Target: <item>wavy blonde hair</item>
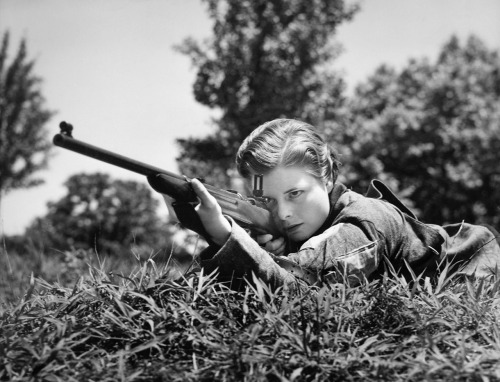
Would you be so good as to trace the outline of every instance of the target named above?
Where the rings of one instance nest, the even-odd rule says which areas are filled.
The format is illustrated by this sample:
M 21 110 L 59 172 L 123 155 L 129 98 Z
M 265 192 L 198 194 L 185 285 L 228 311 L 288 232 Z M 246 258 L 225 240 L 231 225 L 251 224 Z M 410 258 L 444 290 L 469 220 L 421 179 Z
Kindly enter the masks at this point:
M 276 119 L 265 123 L 254 130 L 243 142 L 238 151 L 236 158 L 237 169 L 241 176 L 249 181 L 254 174 L 265 174 L 278 166 L 304 166 L 307 172 L 316 177 L 323 180 L 325 184 L 329 181 L 335 182 L 338 176 L 340 162 L 336 154 L 318 133 L 312 125 L 304 122 L 292 119 Z

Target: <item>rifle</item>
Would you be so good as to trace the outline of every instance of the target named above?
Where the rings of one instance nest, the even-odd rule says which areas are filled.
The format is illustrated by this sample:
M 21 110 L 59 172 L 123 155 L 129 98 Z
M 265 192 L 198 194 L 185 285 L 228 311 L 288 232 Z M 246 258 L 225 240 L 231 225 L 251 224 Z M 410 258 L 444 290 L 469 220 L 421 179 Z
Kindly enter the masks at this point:
M 63 121 L 59 124 L 61 132 L 53 137 L 53 141 L 55 145 L 133 172 L 146 176 L 149 183 L 154 190 L 162 194 L 166 194 L 175 200 L 173 207 L 181 224 L 187 228 L 200 234 L 209 240 L 208 236 L 193 207 L 198 203 L 198 199 L 190 183 L 190 179 L 184 176 L 173 173 L 109 151 L 76 139 L 72 137 L 73 126 Z M 254 190 L 255 197 L 246 198 L 237 192 L 221 189 L 204 183 L 207 190 L 217 201 L 221 207 L 223 213 L 231 217 L 242 227 L 256 233 L 267 233 L 277 236 L 282 235 L 272 219 L 271 213 L 267 210 L 263 201 L 259 196 L 260 189 Z

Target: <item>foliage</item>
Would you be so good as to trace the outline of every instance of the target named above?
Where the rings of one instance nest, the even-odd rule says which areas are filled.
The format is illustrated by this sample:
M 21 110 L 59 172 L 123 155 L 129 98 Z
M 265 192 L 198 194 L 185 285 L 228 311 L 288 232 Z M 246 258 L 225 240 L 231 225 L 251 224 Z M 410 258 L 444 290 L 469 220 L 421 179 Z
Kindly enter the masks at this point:
M 111 276 L 97 268 L 89 268 L 89 274 L 70 288 L 38 279 L 33 282 L 22 300 L 5 311 L 0 317 L 0 380 L 19 381 L 25 380 L 174 381 L 242 380 L 251 381 L 423 381 L 498 381 L 500 366 L 500 280 L 482 281 L 461 280 L 444 272 L 435 283 L 419 279 L 411 283 L 394 276 L 353 288 L 340 284 L 319 288 L 311 287 L 296 295 L 272 290 L 256 279 L 243 292 L 236 292 L 215 281 L 212 275 L 186 273 L 184 278 L 164 277 L 153 261 L 148 261 L 127 277 Z
M 337 55 L 338 50 L 331 41 L 336 29 L 342 23 L 351 19 L 356 11 L 358 6 L 348 6 L 341 0 L 294 0 L 250 1 L 206 0 L 209 16 L 214 22 L 213 37 L 202 45 L 189 38 L 178 49 L 189 56 L 197 70 L 196 80 L 193 88 L 196 101 L 221 111 L 221 116 L 215 122 L 217 129 L 213 134 L 200 138 L 179 139 L 181 153 L 178 162 L 183 173 L 205 178 L 215 185 L 228 186 L 228 172 L 231 168 L 236 151 L 242 140 L 258 125 L 271 119 L 284 116 L 311 120 L 319 117 L 324 109 L 342 102 L 340 95 L 343 88 L 343 81 L 325 67 Z
M 464 220 L 500 226 L 498 203 L 500 199 L 500 172 L 498 164 L 500 160 L 500 60 L 498 52 L 488 50 L 478 38 L 471 36 L 463 46 L 456 37 L 451 38 L 444 46 L 436 62 L 431 64 L 427 59 L 410 61 L 400 72 L 383 65 L 364 83 L 358 87 L 346 113 L 343 128 L 332 126 L 330 130 L 332 137 L 343 149 L 347 182 L 360 190 L 366 190 L 368 180 L 378 177 L 386 181 L 401 195 L 419 209 L 420 218 L 425 221 L 439 224 Z
M 92 250 L 78 250 L 61 252 L 59 257 L 42 252 L 27 242 L 23 246 L 19 245 L 17 250 L 12 246 L 11 237 L 6 237 L 3 247 L 0 251 L 0 313 L 7 306 L 18 303 L 26 292 L 35 282 L 36 278 L 40 278 L 49 283 L 57 283 L 64 286 L 72 286 L 83 275 L 87 273 L 89 266 L 100 268 L 102 271 L 128 275 L 137 267 L 138 259 L 132 255 L 118 257 L 98 257 Z M 162 256 L 155 256 L 155 261 L 160 264 L 166 261 Z M 24 239 L 19 236 L 19 240 Z
M 23 39 L 13 60 L 8 64 L 9 33 L 5 31 L 0 50 L 0 192 L 7 192 L 13 189 L 29 187 L 40 184 L 42 180 L 31 176 L 36 172 L 46 166 L 50 147 L 50 143 L 47 139 L 47 131 L 43 128 L 45 124 L 51 117 L 53 113 L 44 107 L 45 102 L 40 89 L 40 78 L 33 74 L 34 61 L 27 61 L 26 41 Z
M 65 251 L 72 248 L 81 249 L 94 249 L 100 254 L 112 253 L 119 254 L 128 254 L 132 250 L 142 253 L 157 250 L 166 245 L 166 240 L 169 234 L 169 228 L 166 223 L 161 221 L 157 214 L 158 202 L 153 196 L 151 190 L 144 184 L 133 181 L 113 180 L 109 175 L 100 173 L 88 174 L 81 173 L 71 176 L 66 182 L 67 193 L 58 202 L 49 202 L 47 215 L 38 219 L 27 229 L 26 236 L 32 239 L 36 244 L 59 249 Z

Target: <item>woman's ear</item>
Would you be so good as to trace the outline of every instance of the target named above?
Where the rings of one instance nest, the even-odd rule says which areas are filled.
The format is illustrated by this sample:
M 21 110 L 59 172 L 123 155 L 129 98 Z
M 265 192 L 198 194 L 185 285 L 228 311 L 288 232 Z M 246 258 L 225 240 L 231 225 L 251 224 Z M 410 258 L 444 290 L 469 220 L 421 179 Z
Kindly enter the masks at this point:
M 332 191 L 334 184 L 332 180 L 328 180 L 330 181 L 327 181 L 326 186 L 328 194 L 329 193 Z

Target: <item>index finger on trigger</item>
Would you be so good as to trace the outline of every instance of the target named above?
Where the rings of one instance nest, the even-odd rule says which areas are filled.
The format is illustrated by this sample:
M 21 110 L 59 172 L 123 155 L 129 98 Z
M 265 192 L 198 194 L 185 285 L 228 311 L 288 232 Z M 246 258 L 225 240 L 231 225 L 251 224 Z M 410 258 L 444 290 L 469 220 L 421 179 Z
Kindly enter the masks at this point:
M 270 234 L 264 234 L 262 235 L 258 235 L 256 239 L 259 244 L 263 244 L 269 242 L 274 237 Z

